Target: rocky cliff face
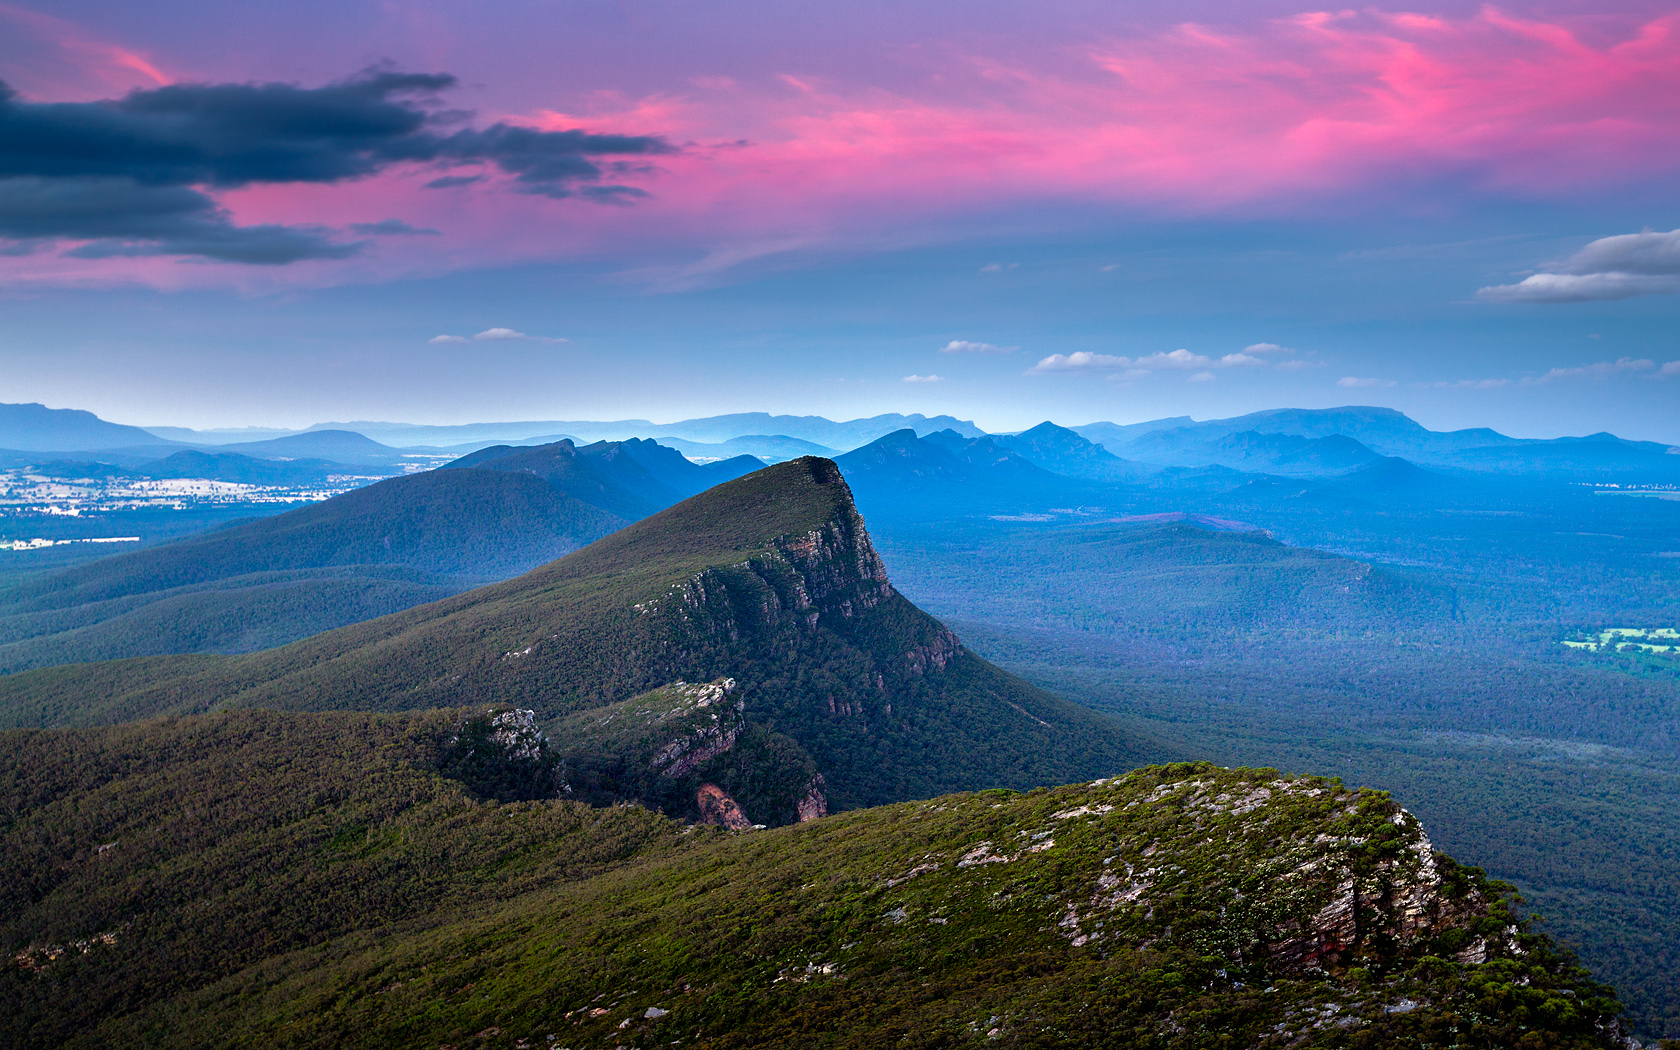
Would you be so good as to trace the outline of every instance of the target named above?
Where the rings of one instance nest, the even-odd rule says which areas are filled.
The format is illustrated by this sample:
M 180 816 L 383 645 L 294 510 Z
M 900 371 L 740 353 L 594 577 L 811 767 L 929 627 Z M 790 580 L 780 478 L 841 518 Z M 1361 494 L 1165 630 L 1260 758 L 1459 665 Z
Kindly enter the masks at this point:
M 684 819 L 735 828 L 792 823 L 827 813 L 827 802 L 815 763 L 794 741 L 749 720 L 741 689 L 734 679 L 722 678 L 706 683 L 674 682 L 627 701 L 580 712 L 554 724 L 551 738 L 570 797 L 602 804 L 633 801 Z
M 641 615 L 662 622 L 673 638 L 662 646 L 677 659 L 701 657 L 725 646 L 821 642 L 823 634 L 856 642 L 872 612 L 891 607 L 896 611 L 915 610 L 894 590 L 862 520 L 848 497 L 829 520 L 804 533 L 776 538 L 764 552 L 734 564 L 699 572 L 659 599 L 636 606 Z M 899 616 L 893 633 L 869 632 L 870 655 L 877 665 L 867 677 L 868 707 L 885 711 L 902 680 L 945 669 L 962 649 L 957 637 L 929 616 Z M 848 714 L 861 716 L 866 705 L 851 697 Z M 841 709 L 833 696 L 827 697 L 832 712 Z M 836 472 L 831 483 L 844 487 Z

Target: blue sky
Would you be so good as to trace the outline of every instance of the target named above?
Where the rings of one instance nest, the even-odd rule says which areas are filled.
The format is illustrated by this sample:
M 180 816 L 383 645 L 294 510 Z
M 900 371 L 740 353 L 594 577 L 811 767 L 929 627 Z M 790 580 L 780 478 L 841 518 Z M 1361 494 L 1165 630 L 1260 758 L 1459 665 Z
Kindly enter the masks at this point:
M 1680 213 L 1680 7 L 1646 4 L 1317 16 L 1302 5 L 1148 8 L 967 6 L 791 6 L 763 19 L 748 5 L 719 5 L 702 24 L 684 4 L 511 6 L 480 18 L 464 4 L 220 6 L 174 2 L 139 17 L 125 4 L 0 5 L 0 78 L 13 88 L 0 135 L 16 160 L 0 177 L 0 399 L 91 409 L 121 422 L 198 426 L 299 425 L 330 419 L 676 418 L 750 409 L 847 417 L 887 411 L 950 412 L 991 429 L 1189 414 L 1202 419 L 1281 405 L 1390 404 L 1437 428 L 1486 425 L 1527 437 L 1598 431 L 1680 443 L 1680 363 Z M 393 130 L 279 141 L 303 160 L 278 166 L 244 115 L 259 104 L 337 120 L 346 97 Z M 53 153 L 49 131 L 98 125 L 97 163 Z M 370 63 L 389 73 L 449 74 L 420 87 L 371 81 Z M 209 124 L 212 103 L 246 124 Z

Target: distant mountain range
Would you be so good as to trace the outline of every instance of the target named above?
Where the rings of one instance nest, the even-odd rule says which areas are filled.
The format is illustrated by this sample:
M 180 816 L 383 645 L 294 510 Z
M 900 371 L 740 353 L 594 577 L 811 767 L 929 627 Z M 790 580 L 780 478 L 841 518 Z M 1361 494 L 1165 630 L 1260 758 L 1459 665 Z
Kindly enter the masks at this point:
M 839 422 L 820 417 L 743 413 L 658 424 L 646 420 L 592 421 L 540 421 L 432 427 L 387 423 L 323 424 L 305 431 L 227 443 L 226 437 L 249 436 L 247 431 L 198 432 L 158 427 L 155 432 L 109 423 L 85 412 L 46 409 L 39 405 L 0 405 L 0 464 L 18 466 L 53 459 L 77 462 L 93 460 L 143 472 L 187 443 L 209 453 L 341 465 L 341 470 L 391 473 L 421 465 L 442 451 L 468 452 L 493 444 L 521 445 L 655 439 L 696 460 L 711 462 L 746 454 L 770 463 L 805 455 L 839 456 L 904 431 L 922 440 L 946 432 L 967 441 L 984 439 L 1042 469 L 1086 481 L 1133 482 L 1164 468 L 1222 468 L 1287 477 L 1325 477 L 1360 469 L 1386 458 L 1401 458 L 1433 470 L 1591 481 L 1671 482 L 1680 479 L 1680 457 L 1662 443 L 1624 440 L 1608 433 L 1550 439 L 1518 439 L 1484 428 L 1436 433 L 1393 409 L 1355 406 L 1320 410 L 1281 409 L 1201 422 L 1177 416 L 1136 424 L 1091 423 L 1069 428 L 1046 423 L 1022 433 L 987 435 L 972 423 L 951 417 L 891 414 Z
M 662 424 L 643 419 L 608 421 L 566 421 L 560 420 L 432 426 L 370 421 L 318 424 L 305 431 L 264 431 L 263 439 L 329 430 L 357 432 L 390 447 L 412 448 L 419 447 L 451 448 L 469 444 L 517 443 L 534 444 L 566 437 L 576 441 L 619 440 L 633 437 L 672 438 L 685 442 L 714 445 L 742 439 L 767 440 L 782 438 L 809 444 L 799 455 L 855 448 L 906 426 L 924 434 L 950 428 L 973 438 L 984 433 L 971 422 L 945 416 L 906 415 L 894 413 L 836 423 L 822 416 L 788 416 L 757 412 L 698 418 Z M 245 430 L 193 431 L 184 428 L 160 427 L 147 429 L 171 440 L 197 444 L 221 444 L 245 434 Z
M 1624 440 L 1608 433 L 1551 439 L 1517 439 L 1486 428 L 1441 432 L 1428 430 L 1395 409 L 1371 407 L 1348 407 L 1322 410 L 1280 409 L 1197 423 L 1181 417 L 1127 426 L 1099 422 L 1072 428 L 1117 455 L 1144 463 L 1175 466 L 1223 465 L 1239 469 L 1291 475 L 1318 475 L 1359 468 L 1383 457 L 1401 457 L 1426 467 L 1449 470 L 1602 480 L 1621 479 L 1668 481 L 1680 479 L 1680 457 L 1662 443 Z

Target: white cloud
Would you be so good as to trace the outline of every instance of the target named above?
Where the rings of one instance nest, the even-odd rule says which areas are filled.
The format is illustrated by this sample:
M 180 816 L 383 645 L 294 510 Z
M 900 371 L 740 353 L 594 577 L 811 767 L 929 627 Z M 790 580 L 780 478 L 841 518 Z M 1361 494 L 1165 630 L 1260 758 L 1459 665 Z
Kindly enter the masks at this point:
M 1021 349 L 1017 346 L 1002 346 L 981 342 L 975 342 L 963 340 L 953 340 L 941 348 L 940 352 L 949 354 L 962 353 L 995 354 L 1005 354 L 1014 352 Z
M 1395 381 L 1377 378 L 1365 378 L 1348 376 L 1337 380 L 1337 386 L 1345 388 L 1381 388 L 1392 387 L 1396 385 Z
M 432 344 L 460 344 L 470 342 L 467 338 L 462 336 L 445 334 L 440 334 L 427 341 Z
M 1563 368 L 1554 368 L 1530 382 L 1539 383 L 1546 383 L 1561 379 L 1588 379 L 1601 380 L 1628 373 L 1649 371 L 1657 367 L 1654 361 L 1647 359 L 1635 359 L 1624 357 L 1612 362 L 1598 362 L 1582 366 Z
M 1204 368 L 1212 363 L 1209 358 L 1191 352 L 1185 349 L 1178 349 L 1170 352 L 1158 352 L 1135 360 L 1135 366 L 1146 368 L 1195 369 Z
M 1205 371 L 1195 373 L 1188 377 L 1187 382 L 1194 383 L 1210 382 L 1215 380 L 1215 373 Z
M 1307 361 L 1299 359 L 1293 359 L 1279 362 L 1275 367 L 1279 370 L 1290 371 L 1299 370 L 1310 366 Z
M 1555 303 L 1612 300 L 1644 295 L 1680 292 L 1680 229 L 1667 232 L 1646 232 L 1605 237 L 1591 242 L 1567 260 L 1545 272 L 1535 273 L 1516 284 L 1485 287 L 1477 292 L 1478 297 L 1495 302 L 1520 303 Z
M 1277 354 L 1292 355 L 1298 352 L 1295 349 L 1268 342 L 1259 342 L 1242 348 L 1244 353 L 1260 355 L 1269 354 Z
M 492 342 L 513 341 L 527 341 L 553 343 L 568 343 L 566 338 L 535 336 L 513 329 L 504 327 L 492 327 L 470 337 L 474 341 L 488 341 Z M 457 336 L 439 336 L 430 341 L 436 343 L 465 343 L 467 339 Z
M 1564 272 L 1579 273 L 1620 272 L 1680 276 L 1680 228 L 1666 233 L 1646 231 L 1640 233 L 1606 237 L 1593 241 L 1571 258 L 1569 266 Z
M 1657 374 L 1661 377 L 1667 378 L 1669 377 L 1680 376 L 1680 360 L 1665 362 Z
M 1069 355 L 1055 354 L 1043 358 L 1030 370 L 1028 374 L 1038 374 L 1061 371 L 1076 371 L 1092 369 L 1121 369 L 1131 367 L 1133 363 L 1130 358 L 1079 351 Z
M 1131 380 L 1144 377 L 1157 370 L 1179 370 L 1203 372 L 1213 368 L 1266 366 L 1269 362 L 1243 352 L 1227 354 L 1217 360 L 1182 348 L 1167 352 L 1159 352 L 1135 358 L 1082 351 L 1067 355 L 1055 354 L 1041 359 L 1027 374 L 1043 374 L 1052 372 L 1089 370 L 1124 371 L 1124 379 Z
M 979 272 L 984 273 L 998 273 L 1007 270 L 1013 270 L 1019 268 L 1019 263 L 1002 264 L 994 262 L 981 267 Z
M 926 376 L 912 374 L 908 376 L 903 377 L 902 381 L 908 383 L 935 383 L 945 381 L 945 377 L 931 374 Z
M 1533 274 L 1517 284 L 1485 287 L 1477 292 L 1478 297 L 1490 301 L 1508 303 L 1559 303 L 1616 300 L 1651 294 L 1660 294 L 1680 291 L 1680 277 L 1670 277 L 1613 272 L 1609 273 L 1577 275 L 1545 273 Z

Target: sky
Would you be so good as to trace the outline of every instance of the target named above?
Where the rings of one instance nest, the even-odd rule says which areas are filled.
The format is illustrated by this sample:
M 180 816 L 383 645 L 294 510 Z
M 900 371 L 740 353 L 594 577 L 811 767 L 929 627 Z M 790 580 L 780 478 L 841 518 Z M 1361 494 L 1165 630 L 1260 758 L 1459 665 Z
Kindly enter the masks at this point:
M 332 420 L 658 419 L 758 410 L 849 418 L 891 411 L 954 414 L 990 430 L 1352 404 L 1390 405 L 1437 429 L 1487 425 L 1521 437 L 1608 432 L 1680 445 L 1680 4 L 1639 0 L 1332 9 L 1268 0 L 1126 4 L 1080 0 L 814 3 L 808 0 L 419 2 L 0 1 L 0 400 L 89 409 L 118 422 L 202 427 L 297 426 Z

